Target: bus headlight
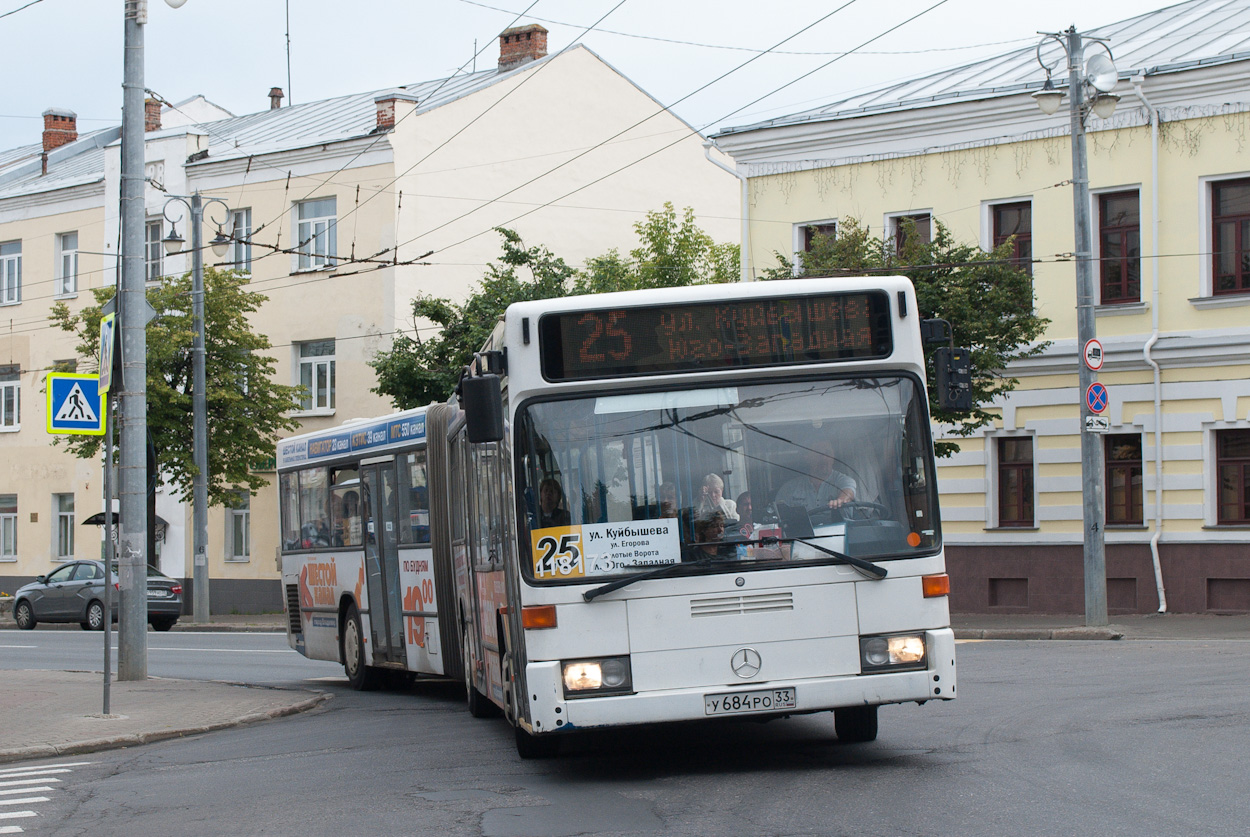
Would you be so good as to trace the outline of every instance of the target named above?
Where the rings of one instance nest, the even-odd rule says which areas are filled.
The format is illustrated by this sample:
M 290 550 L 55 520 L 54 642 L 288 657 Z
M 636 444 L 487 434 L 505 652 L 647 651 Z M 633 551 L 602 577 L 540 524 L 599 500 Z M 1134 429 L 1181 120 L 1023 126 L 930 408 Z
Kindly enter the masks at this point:
M 564 691 L 566 697 L 590 696 L 627 693 L 632 690 L 632 681 L 628 657 L 611 657 L 606 658 L 566 661 L 562 663 Z
M 926 664 L 926 654 L 924 634 L 910 634 L 904 635 L 860 637 L 861 669 L 865 672 L 876 672 L 886 670 L 915 669 L 924 668 Z

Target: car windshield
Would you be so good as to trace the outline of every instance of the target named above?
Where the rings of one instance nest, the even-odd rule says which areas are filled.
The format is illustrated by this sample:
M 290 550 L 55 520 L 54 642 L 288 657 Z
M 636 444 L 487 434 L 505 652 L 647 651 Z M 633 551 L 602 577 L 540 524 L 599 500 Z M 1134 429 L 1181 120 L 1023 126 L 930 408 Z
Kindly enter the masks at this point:
M 662 392 L 643 392 L 526 404 L 519 414 L 517 447 L 524 518 L 521 542 L 529 548 L 524 570 L 536 581 L 565 581 L 631 574 L 670 564 L 720 558 L 787 563 L 830 562 L 829 551 L 876 561 L 933 553 L 940 544 L 930 436 L 920 383 L 906 374 L 866 378 L 806 381 Z

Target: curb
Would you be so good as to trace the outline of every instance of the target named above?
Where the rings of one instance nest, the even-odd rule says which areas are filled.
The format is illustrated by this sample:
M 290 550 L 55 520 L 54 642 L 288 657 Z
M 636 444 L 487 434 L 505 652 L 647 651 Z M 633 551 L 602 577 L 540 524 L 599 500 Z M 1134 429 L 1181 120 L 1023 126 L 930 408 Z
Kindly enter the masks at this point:
M 1124 639 L 1124 631 L 1109 627 L 1067 627 L 1050 629 L 958 629 L 954 631 L 955 639 L 1008 640 L 1089 640 L 1112 641 Z
M 182 738 L 251 724 L 310 711 L 334 698 L 331 693 L 322 692 L 295 704 L 262 712 L 249 713 L 231 721 L 148 733 L 135 733 L 69 743 L 61 746 L 51 745 L 38 745 L 18 748 L 0 749 L 0 764 L 44 758 L 53 758 L 71 755 L 125 748 L 176 738 Z

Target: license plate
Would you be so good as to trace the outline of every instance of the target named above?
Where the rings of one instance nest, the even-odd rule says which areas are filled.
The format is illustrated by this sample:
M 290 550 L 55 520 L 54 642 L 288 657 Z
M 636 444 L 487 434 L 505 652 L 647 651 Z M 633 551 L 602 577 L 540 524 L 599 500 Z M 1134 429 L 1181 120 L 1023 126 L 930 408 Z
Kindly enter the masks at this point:
M 171 592 L 163 588 L 148 588 L 148 598 L 168 598 L 172 595 Z
M 796 691 L 792 688 L 754 690 L 720 694 L 705 695 L 705 715 L 724 715 L 775 711 L 796 708 Z

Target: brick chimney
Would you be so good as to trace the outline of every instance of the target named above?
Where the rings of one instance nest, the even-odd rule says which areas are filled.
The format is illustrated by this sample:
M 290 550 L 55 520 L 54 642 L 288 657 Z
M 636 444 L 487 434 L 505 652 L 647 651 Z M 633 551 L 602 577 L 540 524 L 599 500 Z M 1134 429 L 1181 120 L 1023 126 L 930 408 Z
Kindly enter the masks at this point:
M 282 89 L 278 87 L 272 87 L 269 92 L 270 104 L 270 109 L 280 109 L 281 105 L 281 101 L 284 97 L 284 93 Z
M 505 30 L 500 36 L 500 55 L 498 65 L 499 70 L 511 69 L 522 64 L 547 56 L 547 30 L 539 24 L 531 24 L 526 26 L 516 27 Z
M 146 98 L 144 102 L 145 112 L 144 128 L 145 132 L 156 131 L 161 129 L 161 103 L 155 99 L 151 98 Z
M 65 144 L 75 141 L 78 137 L 76 126 L 76 114 L 72 111 L 56 108 L 49 108 L 43 112 L 44 128 L 42 136 L 43 150 L 46 153 Z
M 378 95 L 375 99 L 377 124 L 374 133 L 387 131 L 393 128 L 399 118 L 406 114 L 417 105 L 417 97 L 401 89 L 394 89 Z

